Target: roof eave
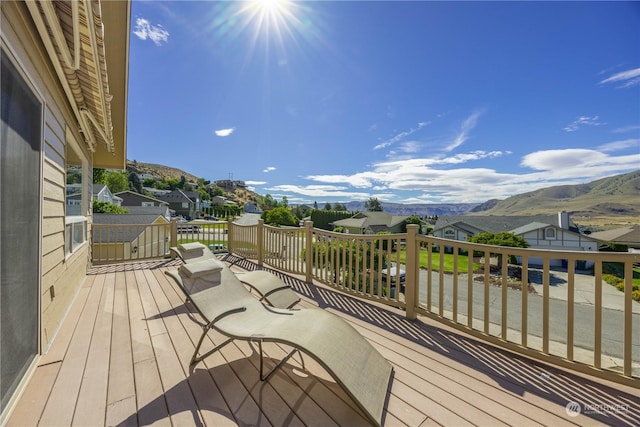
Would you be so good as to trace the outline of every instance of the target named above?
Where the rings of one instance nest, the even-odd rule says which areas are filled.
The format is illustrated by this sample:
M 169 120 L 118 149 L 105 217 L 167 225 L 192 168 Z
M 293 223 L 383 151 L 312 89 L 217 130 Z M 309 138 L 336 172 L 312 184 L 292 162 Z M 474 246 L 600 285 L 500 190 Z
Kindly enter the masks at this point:
M 101 17 L 104 25 L 105 53 L 108 73 L 110 94 L 112 95 L 111 106 L 111 117 L 113 128 L 113 153 L 103 144 L 98 144 L 93 155 L 93 166 L 97 168 L 126 170 L 126 158 L 127 146 L 126 142 L 127 124 L 128 72 L 129 64 L 130 26 L 131 1 L 101 1 Z

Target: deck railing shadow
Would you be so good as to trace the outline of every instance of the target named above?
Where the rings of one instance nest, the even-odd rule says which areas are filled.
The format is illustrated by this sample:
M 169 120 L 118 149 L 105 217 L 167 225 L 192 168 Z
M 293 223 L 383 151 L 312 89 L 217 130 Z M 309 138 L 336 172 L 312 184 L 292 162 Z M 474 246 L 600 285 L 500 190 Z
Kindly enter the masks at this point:
M 401 309 L 383 308 L 364 300 L 312 283 L 307 283 L 303 280 L 257 264 L 247 259 L 226 255 L 223 260 L 248 271 L 264 269 L 272 272 L 303 295 L 312 300 L 321 308 L 334 310 L 401 337 L 427 350 L 454 360 L 476 371 L 478 379 L 489 384 L 494 383 L 514 394 L 521 396 L 531 394 L 557 404 L 562 410 L 572 403 L 580 404 L 582 414 L 607 425 L 640 426 L 640 401 L 637 396 L 608 386 L 579 374 L 569 372 L 490 345 L 456 331 L 426 324 L 419 320 L 408 320 Z M 178 267 L 182 262 L 177 260 L 158 260 L 143 262 L 93 267 L 88 274 L 102 274 L 110 272 Z M 199 321 L 187 304 L 156 315 L 154 319 L 187 312 L 195 323 Z
M 396 314 L 388 308 L 381 308 L 367 301 L 324 287 L 316 285 L 269 268 L 262 267 L 249 260 L 229 255 L 224 260 L 246 270 L 265 269 L 272 272 L 303 295 L 317 303 L 320 308 L 336 310 L 404 338 L 429 350 L 453 359 L 487 376 L 505 389 L 520 396 L 530 393 L 553 402 L 563 408 L 572 403 L 579 403 L 584 415 L 609 425 L 622 425 L 635 426 L 640 425 L 640 400 L 635 396 L 591 380 L 581 375 L 568 372 L 563 370 L 490 345 L 457 332 L 425 324 L 421 321 L 408 320 L 403 311 L 398 309 Z

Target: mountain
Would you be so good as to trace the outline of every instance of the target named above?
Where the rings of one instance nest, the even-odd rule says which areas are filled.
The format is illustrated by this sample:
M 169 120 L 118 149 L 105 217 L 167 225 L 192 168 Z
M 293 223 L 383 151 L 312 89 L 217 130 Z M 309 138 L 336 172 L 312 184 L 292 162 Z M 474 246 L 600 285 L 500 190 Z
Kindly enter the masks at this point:
M 406 215 L 433 216 L 473 214 L 474 215 L 520 215 L 549 214 L 567 210 L 575 221 L 584 224 L 605 225 L 627 223 L 640 223 L 640 170 L 630 173 L 612 176 L 584 184 L 554 186 L 513 196 L 503 200 L 492 199 L 481 204 L 473 203 L 415 204 L 381 203 L 384 210 L 395 215 Z M 128 161 L 127 170 L 139 173 L 147 173 L 162 178 L 173 178 L 180 179 L 183 174 L 188 181 L 197 182 L 198 177 L 176 168 L 156 164 Z M 245 189 L 241 189 L 227 195 L 240 203 L 259 200 L 257 194 Z M 365 211 L 365 201 L 353 201 L 346 203 L 347 211 Z
M 149 163 L 144 163 L 135 161 L 127 160 L 127 172 L 134 172 L 140 174 L 146 173 L 161 179 L 171 179 L 169 178 L 181 179 L 181 176 L 185 176 L 186 180 L 192 182 L 197 182 L 198 178 L 195 176 L 179 169 L 162 165 Z
M 468 214 L 479 215 L 526 215 L 554 213 L 564 211 L 570 212 L 573 218 L 613 218 L 627 217 L 640 223 L 640 170 L 634 172 L 608 177 L 584 184 L 554 186 L 517 195 L 498 201 L 492 200 L 471 209 Z
M 404 204 L 381 202 L 383 210 L 394 215 L 405 216 L 417 215 L 421 217 L 430 216 L 447 216 L 460 215 L 465 213 L 479 204 L 473 203 L 457 203 L 435 204 Z M 354 201 L 345 204 L 348 211 L 366 211 L 365 202 L 358 202 Z
M 161 179 L 180 179 L 183 175 L 187 181 L 196 183 L 199 178 L 191 174 L 180 169 L 158 164 L 146 163 L 127 160 L 127 172 L 134 172 L 140 174 L 146 173 Z M 229 198 L 234 200 L 238 203 L 243 204 L 247 202 L 254 202 L 258 200 L 258 194 L 245 188 L 238 188 L 233 192 L 229 192 L 225 195 Z M 208 178 L 200 177 L 206 180 L 210 180 Z

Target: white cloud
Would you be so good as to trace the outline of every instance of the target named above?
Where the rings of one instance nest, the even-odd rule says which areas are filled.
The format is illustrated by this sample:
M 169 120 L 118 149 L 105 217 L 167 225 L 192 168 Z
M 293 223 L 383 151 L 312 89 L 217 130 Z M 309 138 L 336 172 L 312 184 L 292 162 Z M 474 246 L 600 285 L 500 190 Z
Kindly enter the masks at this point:
M 163 43 L 167 43 L 169 36 L 169 32 L 162 27 L 162 25 L 152 25 L 147 19 L 141 18 L 136 18 L 136 24 L 135 29 L 133 32 L 139 39 L 144 40 L 150 39 L 155 45 L 159 46 Z
M 460 132 L 456 137 L 452 143 L 448 145 L 444 150 L 448 152 L 453 150 L 463 144 L 469 137 L 469 133 L 477 124 L 478 120 L 485 111 L 479 110 L 471 114 L 462 124 Z
M 580 116 L 571 123 L 562 129 L 568 132 L 573 132 L 577 130 L 584 125 L 594 126 L 598 126 L 606 124 L 598 121 L 600 117 L 596 116 L 591 117 L 587 116 Z
M 602 145 L 598 147 L 598 149 L 605 152 L 618 151 L 623 150 L 629 148 L 636 148 L 636 150 L 640 151 L 640 139 L 631 138 L 631 139 L 610 142 Z
M 266 168 L 263 171 L 264 173 L 268 173 L 276 170 L 276 167 L 271 166 Z
M 615 133 L 624 133 L 640 130 L 640 125 L 629 125 L 631 126 L 626 126 L 619 128 L 614 129 L 612 132 Z
M 276 192 L 276 191 L 289 192 L 300 194 L 309 197 L 313 199 L 317 199 L 330 197 L 335 198 L 335 197 L 342 198 L 346 200 L 362 200 L 371 197 L 370 193 L 344 191 L 347 187 L 340 186 L 318 185 L 301 186 L 293 185 L 277 185 L 277 186 L 266 188 L 267 191 Z
M 222 129 L 216 130 L 214 131 L 216 135 L 217 136 L 221 137 L 225 137 L 231 135 L 235 130 L 235 128 L 228 128 L 226 129 Z
M 245 181 L 245 184 L 248 186 L 259 186 L 264 185 L 268 182 L 264 181 Z
M 599 82 L 601 84 L 611 83 L 616 82 L 622 82 L 622 85 L 619 87 L 625 88 L 632 87 L 640 84 L 640 68 L 632 69 L 617 73 L 610 77 Z
M 399 202 L 445 203 L 480 202 L 496 198 L 501 199 L 542 188 L 556 185 L 585 183 L 617 173 L 622 173 L 638 169 L 640 154 L 614 156 L 607 152 L 631 144 L 631 139 L 603 145 L 600 149 L 573 149 L 547 150 L 530 153 L 522 158 L 520 166 L 525 169 L 506 173 L 483 167 L 459 167 L 472 161 L 507 155 L 511 152 L 490 151 L 479 151 L 438 158 L 421 158 L 380 162 L 370 170 L 347 175 L 313 175 L 304 177 L 320 184 L 306 187 L 294 186 L 278 186 L 280 190 L 318 197 L 335 197 L 357 199 L 356 194 L 364 196 L 368 193 L 351 193 L 348 188 L 364 188 L 387 195 L 385 200 Z M 456 169 L 449 169 L 449 165 L 456 165 Z M 395 191 L 396 199 L 388 191 Z M 408 195 L 402 200 L 403 193 Z
M 400 141 L 410 135 L 416 132 L 431 123 L 429 122 L 419 122 L 417 128 L 412 128 L 407 131 L 404 131 L 385 141 L 373 147 L 373 149 L 376 150 L 388 147 Z

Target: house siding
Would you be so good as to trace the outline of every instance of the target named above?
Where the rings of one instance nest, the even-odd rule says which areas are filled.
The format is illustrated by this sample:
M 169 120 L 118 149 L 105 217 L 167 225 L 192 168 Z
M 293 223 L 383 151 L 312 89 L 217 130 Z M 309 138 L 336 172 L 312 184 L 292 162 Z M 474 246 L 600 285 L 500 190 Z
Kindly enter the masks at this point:
M 48 347 L 72 300 L 83 281 L 88 267 L 88 243 L 82 246 L 66 259 L 64 250 L 65 196 L 66 175 L 65 168 L 66 132 L 70 132 L 77 141 L 83 141 L 72 112 L 30 16 L 25 4 L 21 2 L 2 2 L 2 46 L 6 48 L 15 64 L 25 74 L 43 103 L 43 134 L 42 149 L 43 155 L 41 188 L 42 196 L 42 217 L 39 225 L 41 232 L 41 259 L 39 267 L 41 271 L 40 288 L 40 322 L 41 352 Z M 82 156 L 90 171 L 91 165 L 91 158 L 86 147 L 82 145 Z M 51 298 L 50 287 L 54 288 L 55 298 Z M 90 182 L 88 176 L 83 176 L 83 182 Z

